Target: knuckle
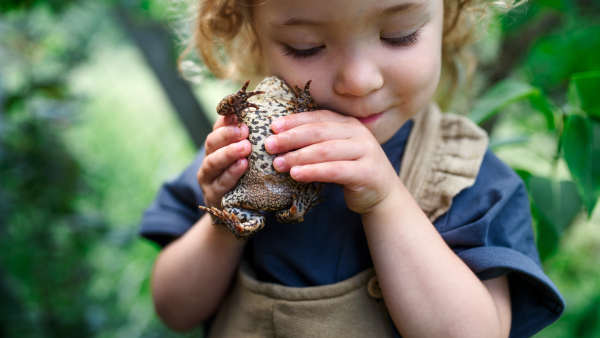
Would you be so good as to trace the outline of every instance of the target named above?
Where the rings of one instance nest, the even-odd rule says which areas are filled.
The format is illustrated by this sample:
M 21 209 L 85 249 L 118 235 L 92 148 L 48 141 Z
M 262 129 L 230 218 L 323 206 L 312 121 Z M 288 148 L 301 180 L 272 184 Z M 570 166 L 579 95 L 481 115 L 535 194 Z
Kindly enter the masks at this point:
M 317 124 L 311 129 L 312 135 L 313 138 L 314 136 L 314 139 L 321 139 L 323 136 L 325 132 L 325 129 L 323 125 L 321 124 Z
M 311 151 L 312 155 L 313 156 L 320 162 L 325 161 L 329 159 L 331 154 L 331 150 L 329 146 L 319 146 L 317 147 Z
M 286 131 L 276 135 L 275 137 L 276 143 L 276 145 L 281 146 L 279 145 L 287 144 L 290 140 L 297 139 L 298 134 L 297 130 L 291 129 L 293 130 Z
M 356 140 L 356 148 L 363 152 L 365 154 L 376 154 L 380 146 L 371 142 L 364 140 Z
M 318 148 L 318 156 L 319 156 L 324 159 L 328 159 L 332 157 L 333 153 L 335 152 L 333 144 L 329 146 L 323 146 Z
M 339 179 L 342 167 L 341 164 L 337 163 L 332 163 L 331 165 L 327 167 L 327 169 L 325 173 L 328 177 L 331 177 L 334 181 Z
M 236 176 L 239 176 L 239 167 L 237 164 L 237 162 L 234 162 L 233 164 L 228 167 L 226 171 L 229 176 L 230 179 L 234 179 L 238 177 Z
M 299 164 L 300 163 L 302 158 L 305 157 L 307 150 L 304 148 L 297 150 L 286 154 L 285 157 L 286 164 L 291 165 Z
M 205 148 L 208 149 L 212 150 L 216 148 L 217 146 L 217 141 L 218 135 L 217 137 L 217 132 L 211 132 L 207 137 L 205 143 Z
M 215 170 L 216 166 L 214 156 L 207 156 L 205 159 L 205 160 L 202 165 L 202 170 L 209 172 L 213 172 Z
M 224 176 L 226 175 L 221 174 L 223 175 L 219 175 L 215 181 L 214 184 L 219 191 L 225 190 L 226 184 L 225 182 L 227 181 Z
M 361 142 L 362 146 L 365 150 L 366 152 L 370 154 L 375 152 L 377 149 L 373 143 L 371 142 Z

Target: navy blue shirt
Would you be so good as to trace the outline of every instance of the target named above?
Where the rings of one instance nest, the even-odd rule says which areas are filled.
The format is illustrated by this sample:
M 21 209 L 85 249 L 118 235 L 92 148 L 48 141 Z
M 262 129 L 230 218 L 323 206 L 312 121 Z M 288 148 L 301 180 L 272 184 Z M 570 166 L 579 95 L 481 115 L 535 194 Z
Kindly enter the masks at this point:
M 521 178 L 489 151 L 485 155 L 474 185 L 464 190 L 454 197 L 451 208 L 434 222 L 435 227 L 452 250 L 483 280 L 508 275 L 512 305 L 512 318 L 511 337 L 526 337 L 532 335 L 559 318 L 564 310 L 564 301 L 555 286 L 542 270 L 533 235 L 528 195 Z M 349 210 L 345 203 L 341 187 L 334 184 L 325 184 L 320 195 L 325 201 L 311 209 L 301 224 L 278 224 L 274 213 L 268 213 L 266 226 L 248 241 L 242 258 L 254 271 L 258 280 L 296 287 L 325 285 L 343 281 L 373 266 L 360 215 Z M 204 213 L 197 208 L 204 203 L 202 193 L 195 176 L 205 155 L 202 149 L 195 160 L 180 176 L 164 185 L 155 200 L 144 213 L 140 234 L 164 246 L 171 240 L 185 233 Z M 399 173 L 402 157 L 413 124 L 410 120 L 382 147 L 395 170 Z

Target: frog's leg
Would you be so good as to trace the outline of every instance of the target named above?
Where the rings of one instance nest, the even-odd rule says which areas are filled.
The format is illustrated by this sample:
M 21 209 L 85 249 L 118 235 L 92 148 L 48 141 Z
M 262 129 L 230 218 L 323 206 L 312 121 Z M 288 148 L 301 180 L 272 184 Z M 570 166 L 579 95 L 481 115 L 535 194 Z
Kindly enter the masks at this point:
M 314 184 L 309 184 L 306 189 L 302 191 L 298 196 L 297 192 L 293 194 L 293 201 L 292 206 L 288 209 L 279 210 L 276 214 L 277 220 L 281 223 L 291 224 L 301 222 L 304 220 L 304 216 L 313 206 L 325 200 L 318 197 L 321 188 L 322 190 L 323 183 L 319 183 L 316 187 Z
M 259 91 L 245 92 L 248 86 L 250 81 L 248 79 L 239 91 L 233 94 L 227 96 L 221 100 L 217 107 L 217 112 L 219 115 L 226 116 L 231 114 L 235 114 L 238 119 L 238 128 L 241 124 L 241 118 L 243 117 L 244 111 L 247 108 L 252 107 L 256 109 L 260 109 L 257 105 L 247 102 L 247 99 L 255 95 L 264 93 L 263 91 Z
M 214 224 L 220 224 L 224 225 L 235 235 L 238 240 L 244 240 L 250 238 L 264 227 L 265 223 L 265 216 L 258 211 L 239 208 L 228 208 L 228 210 L 220 210 L 213 207 L 208 208 L 199 205 L 199 208 L 207 212 L 213 216 Z
M 291 110 L 292 114 L 307 111 L 313 111 L 318 109 L 316 103 L 314 99 L 311 95 L 309 89 L 310 84 L 313 80 L 309 80 L 306 84 L 303 91 L 298 86 L 294 86 L 296 91 L 296 98 L 289 101 L 294 107 L 288 109 Z

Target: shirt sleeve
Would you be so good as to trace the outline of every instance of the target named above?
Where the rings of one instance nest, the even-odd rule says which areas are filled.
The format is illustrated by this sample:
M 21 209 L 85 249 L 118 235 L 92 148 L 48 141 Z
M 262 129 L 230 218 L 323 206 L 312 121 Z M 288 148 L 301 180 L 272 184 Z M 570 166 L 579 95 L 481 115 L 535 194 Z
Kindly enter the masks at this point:
M 544 274 L 535 244 L 529 200 L 524 184 L 515 172 L 488 151 L 485 156 L 478 176 L 473 186 L 464 190 L 453 199 L 453 204 L 447 213 L 436 220 L 434 224 L 446 242 L 452 249 L 476 274 L 482 280 L 508 275 L 512 306 L 512 324 L 510 337 L 529 337 L 558 319 L 564 311 L 565 303 L 555 284 Z
M 204 158 L 204 149 L 201 149 L 191 164 L 177 177 L 165 183 L 159 191 L 155 199 L 145 211 L 143 215 L 139 232 L 141 236 L 157 243 L 162 247 L 166 246 L 172 240 L 182 235 L 197 222 L 204 212 L 197 207 L 204 204 L 204 198 L 197 180 L 197 172 Z

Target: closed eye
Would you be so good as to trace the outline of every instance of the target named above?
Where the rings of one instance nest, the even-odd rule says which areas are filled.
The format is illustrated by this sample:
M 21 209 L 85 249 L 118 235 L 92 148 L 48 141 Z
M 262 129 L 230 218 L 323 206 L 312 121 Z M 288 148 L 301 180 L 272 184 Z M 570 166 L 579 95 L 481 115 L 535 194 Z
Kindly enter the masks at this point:
M 303 59 L 312 57 L 316 55 L 320 52 L 321 49 L 326 48 L 323 46 L 315 47 L 307 49 L 295 49 L 288 45 L 284 45 L 283 50 L 282 49 L 283 54 L 287 56 L 291 56 L 296 59 Z
M 416 44 L 419 40 L 420 38 L 420 29 L 411 34 L 403 37 L 391 38 L 380 38 L 383 43 L 392 46 L 408 46 Z

